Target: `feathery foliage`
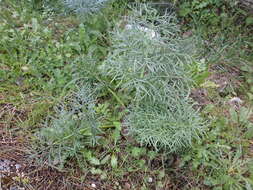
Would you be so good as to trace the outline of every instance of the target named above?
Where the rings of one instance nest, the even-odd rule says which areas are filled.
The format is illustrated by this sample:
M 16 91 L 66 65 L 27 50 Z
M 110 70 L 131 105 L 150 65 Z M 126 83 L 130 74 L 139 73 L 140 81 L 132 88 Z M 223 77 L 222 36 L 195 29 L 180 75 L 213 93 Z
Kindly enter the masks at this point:
M 165 149 L 170 152 L 177 151 L 184 147 L 189 146 L 193 139 L 199 138 L 199 133 L 202 133 L 202 121 L 197 112 L 193 109 L 188 97 L 191 86 L 191 81 L 190 74 L 186 70 L 192 62 L 191 57 L 188 53 L 189 47 L 185 41 L 179 37 L 179 30 L 176 24 L 174 15 L 167 14 L 160 16 L 156 10 L 146 7 L 138 9 L 134 9 L 133 16 L 126 18 L 126 27 L 122 28 L 118 28 L 112 33 L 113 45 L 113 50 L 101 68 L 105 76 L 112 78 L 111 82 L 116 82 L 119 89 L 134 96 L 134 100 L 131 105 L 130 112 L 126 120 L 130 127 L 132 134 L 143 144 L 151 145 L 157 149 Z
M 190 78 L 184 69 L 185 65 L 191 63 L 190 56 L 185 52 L 187 45 L 179 37 L 179 30 L 175 23 L 175 16 L 167 14 L 163 16 L 159 16 L 155 10 L 151 9 L 144 13 L 136 10 L 133 16 L 128 17 L 126 20 L 127 24 L 125 28 L 117 28 L 112 35 L 112 42 L 113 50 L 105 62 L 101 67 L 101 71 L 107 76 L 112 78 L 112 82 L 117 81 L 120 88 L 130 92 L 135 91 L 135 100 L 139 101 L 145 97 L 148 97 L 154 100 L 158 98 L 162 99 L 171 93 L 173 94 L 175 90 L 180 92 L 180 96 L 184 96 L 188 95 Z M 132 27 L 129 30 L 128 26 Z
M 96 101 L 94 97 L 95 97 L 95 90 L 85 84 L 80 87 L 78 91 L 64 98 L 63 102 L 55 107 L 55 117 L 49 118 L 45 125 L 46 127 L 41 130 L 37 135 L 40 141 L 40 143 L 46 147 L 46 159 L 50 164 L 55 165 L 59 165 L 60 168 L 62 168 L 64 164 L 69 157 L 74 157 L 79 158 L 80 151 L 88 147 L 95 146 L 98 142 L 100 132 L 99 127 L 100 126 L 99 119 L 95 113 L 95 109 L 94 109 Z
M 86 14 L 96 12 L 98 11 L 105 6 L 105 4 L 109 2 L 111 0 L 64 0 L 64 5 L 65 3 L 66 7 L 78 14 Z
M 111 95 L 117 97 L 117 92 L 123 92 L 134 99 L 129 106 L 129 113 L 126 117 L 126 122 L 130 129 L 131 134 L 142 144 L 151 145 L 157 150 L 163 149 L 169 152 L 179 151 L 183 148 L 189 146 L 193 140 L 198 138 L 199 134 L 203 132 L 202 121 L 197 112 L 192 108 L 192 104 L 188 97 L 191 86 L 191 79 L 190 74 L 186 69 L 193 63 L 189 52 L 189 42 L 180 38 L 179 30 L 176 24 L 174 15 L 167 13 L 161 17 L 156 10 L 146 7 L 141 7 L 138 9 L 134 9 L 132 15 L 126 18 L 127 25 L 123 27 L 116 27 L 112 34 L 112 49 L 103 64 L 97 69 L 97 64 L 95 63 L 84 68 L 88 81 L 97 80 L 97 82 L 108 90 Z M 40 137 L 54 153 L 50 153 L 53 159 L 57 158 L 61 164 L 69 157 L 76 156 L 83 147 L 96 144 L 99 132 L 99 119 L 97 115 L 94 111 L 95 100 L 100 94 L 94 94 L 93 90 L 85 86 L 72 95 L 56 108 L 56 117 L 51 119 L 49 126 L 40 132 Z M 110 91 L 111 86 L 115 92 Z
M 175 100 L 171 101 L 167 103 L 163 102 L 143 102 L 139 107 L 133 107 L 130 113 L 126 119 L 126 123 L 130 128 L 131 132 L 141 144 L 151 145 L 157 150 L 165 150 L 169 152 L 174 152 L 179 151 L 185 147 L 189 147 L 194 139 L 198 139 L 201 132 L 203 132 L 202 125 L 203 122 L 201 118 L 198 114 L 196 110 L 194 110 L 187 100 L 179 99 L 175 97 Z

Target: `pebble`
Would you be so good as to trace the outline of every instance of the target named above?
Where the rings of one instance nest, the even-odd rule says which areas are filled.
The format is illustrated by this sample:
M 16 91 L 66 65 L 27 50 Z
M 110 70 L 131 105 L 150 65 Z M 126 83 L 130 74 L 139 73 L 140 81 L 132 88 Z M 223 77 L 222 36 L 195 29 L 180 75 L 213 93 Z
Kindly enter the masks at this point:
M 91 186 L 92 188 L 96 188 L 96 184 L 92 183 Z
M 238 97 L 234 97 L 228 101 L 231 103 L 243 104 L 242 103 L 244 102 Z
M 12 186 L 11 185 L 10 190 L 25 190 L 25 188 L 22 188 L 18 186 Z
M 15 164 L 16 171 L 17 169 L 18 171 L 21 167 L 21 165 L 19 164 Z
M 11 162 L 11 161 L 4 159 L 5 160 L 0 160 L 0 172 L 8 172 L 6 173 L 10 172 Z
M 149 183 L 152 183 L 153 182 L 153 178 L 149 177 L 148 180 Z
M 21 69 L 23 72 L 26 72 L 30 69 L 26 66 L 22 66 Z

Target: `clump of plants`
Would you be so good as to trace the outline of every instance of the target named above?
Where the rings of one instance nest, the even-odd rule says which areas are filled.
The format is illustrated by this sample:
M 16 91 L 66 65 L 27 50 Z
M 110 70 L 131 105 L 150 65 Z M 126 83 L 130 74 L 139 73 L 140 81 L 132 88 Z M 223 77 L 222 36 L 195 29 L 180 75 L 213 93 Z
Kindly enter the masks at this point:
M 249 5 L 246 9 L 245 4 L 249 3 L 249 1 L 237 0 L 176 0 L 173 1 L 176 5 L 178 12 L 179 17 L 183 24 L 184 30 L 190 31 L 194 30 L 197 31 L 197 35 L 199 35 L 207 39 L 212 40 L 214 36 L 222 36 L 226 39 L 231 38 L 238 38 L 239 34 L 251 34 L 253 22 L 252 11 Z
M 180 31 L 176 24 L 175 16 L 167 13 L 161 16 L 158 11 L 145 6 L 141 6 L 133 9 L 130 13 L 130 16 L 124 17 L 124 24 L 118 24 L 111 33 L 111 47 L 107 56 L 102 64 L 94 63 L 91 59 L 91 64 L 86 64 L 87 69 L 83 68 L 84 74 L 83 78 L 89 79 L 74 94 L 64 99 L 61 104 L 57 105 L 55 111 L 55 116 L 49 119 L 49 123 L 45 123 L 47 127 L 41 130 L 38 134 L 41 144 L 48 146 L 49 159 L 56 163 L 63 165 L 68 158 L 73 157 L 79 158 L 79 155 L 82 150 L 96 144 L 97 140 L 101 137 L 101 131 L 105 130 L 102 123 L 104 119 L 100 118 L 96 108 L 98 106 L 98 102 L 117 101 L 120 106 L 127 111 L 122 122 L 128 128 L 131 135 L 141 144 L 151 146 L 156 150 L 161 150 L 167 152 L 177 152 L 191 145 L 192 141 L 197 140 L 203 132 L 203 122 L 197 111 L 193 109 L 191 100 L 189 98 L 189 92 L 192 84 L 191 73 L 187 71 L 191 66 L 192 61 L 191 56 L 192 43 L 180 37 Z M 102 90 L 98 91 L 91 88 L 95 84 L 100 84 Z M 89 81 L 94 81 L 90 85 Z
M 106 6 L 106 4 L 111 0 L 64 0 L 64 4 L 65 4 L 67 8 L 73 11 L 78 14 L 85 14 L 97 12 L 102 8 Z
M 126 117 L 126 124 L 130 129 L 130 133 L 142 144 L 151 145 L 157 150 L 162 149 L 171 152 L 178 151 L 185 147 L 189 146 L 194 139 L 196 140 L 203 131 L 203 123 L 199 115 L 192 107 L 191 101 L 188 96 L 192 81 L 190 75 L 186 70 L 192 63 L 191 56 L 188 51 L 189 43 L 180 38 L 179 29 L 175 23 L 175 16 L 167 13 L 161 17 L 155 9 L 145 7 L 141 7 L 134 10 L 130 17 L 125 18 L 126 25 L 115 29 L 112 35 L 112 51 L 100 69 L 104 75 L 112 79 L 110 83 L 116 83 L 117 89 L 133 97 L 129 109 L 129 113 Z
M 204 111 L 207 114 L 212 118 L 212 122 L 210 124 L 209 133 L 203 141 L 195 144 L 191 150 L 186 152 L 182 157 L 182 161 L 180 164 L 180 168 L 189 173 L 183 174 L 184 176 L 188 176 L 197 187 L 205 186 L 212 189 L 226 189 L 224 190 L 232 189 L 236 189 L 240 190 L 245 189 L 252 189 L 253 182 L 252 177 L 252 172 L 253 170 L 252 165 L 253 161 L 249 154 L 250 145 L 246 142 L 250 139 L 252 139 L 252 133 L 253 125 L 249 120 L 252 112 L 250 108 L 241 107 L 237 112 L 234 108 L 230 108 L 230 118 L 224 117 L 221 113 L 219 118 L 212 117 L 222 108 L 219 108 L 208 105 Z
M 50 116 L 45 124 L 45 128 L 42 128 L 37 135 L 39 140 L 39 144 L 43 146 L 42 151 L 45 158 L 49 164 L 59 166 L 59 169 L 63 167 L 67 159 L 73 157 L 80 159 L 81 152 L 90 147 L 97 145 L 100 138 L 101 132 L 99 128 L 100 124 L 99 116 L 95 113 L 96 97 L 96 90 L 88 84 L 83 84 L 82 86 L 78 86 L 79 89 L 75 92 L 65 97 L 60 103 L 56 105 L 54 110 L 55 112 L 54 116 Z

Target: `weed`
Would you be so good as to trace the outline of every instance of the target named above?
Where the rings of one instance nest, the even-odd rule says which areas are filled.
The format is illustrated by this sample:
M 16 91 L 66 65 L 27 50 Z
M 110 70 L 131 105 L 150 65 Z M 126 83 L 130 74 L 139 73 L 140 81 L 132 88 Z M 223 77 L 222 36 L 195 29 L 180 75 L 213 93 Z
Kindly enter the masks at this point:
M 180 166 L 182 167 L 188 166 L 193 171 L 198 171 L 197 177 L 195 175 L 193 180 L 204 178 L 204 185 L 217 189 L 243 189 L 252 187 L 253 183 L 249 176 L 252 172 L 250 166 L 252 163 L 252 159 L 246 157 L 247 152 L 243 152 L 243 148 L 249 146 L 245 144 L 244 135 L 248 136 L 249 132 L 247 130 L 251 125 L 247 118 L 249 117 L 249 109 L 243 108 L 238 114 L 232 108 L 231 113 L 232 120 L 222 117 L 213 120 L 210 130 L 206 138 L 203 143 L 199 143 L 193 146 L 194 148 L 185 155 L 183 157 L 183 161 Z M 245 134 L 242 134 L 242 131 L 245 131 Z
M 46 127 L 41 129 L 41 131 L 37 134 L 39 141 L 40 146 L 44 146 L 45 148 L 43 151 L 49 164 L 54 165 L 58 165 L 62 169 L 65 163 L 67 159 L 71 157 L 75 157 L 79 160 L 81 150 L 85 149 L 88 147 L 95 146 L 98 142 L 100 138 L 101 132 L 99 128 L 99 120 L 96 116 L 95 111 L 95 105 L 96 101 L 94 98 L 94 89 L 84 84 L 77 92 L 68 96 L 63 99 L 63 103 L 58 104 L 55 108 L 55 117 L 49 118 L 45 125 Z
M 92 12 L 98 12 L 101 8 L 105 6 L 105 4 L 109 2 L 109 0 L 64 0 L 64 5 L 65 3 L 66 7 L 75 12 L 78 14 L 88 14 Z
M 194 28 L 198 30 L 200 34 L 206 37 L 222 32 L 224 33 L 228 32 L 227 34 L 229 35 L 229 31 L 235 32 L 234 30 L 239 31 L 241 26 L 245 26 L 245 18 L 251 18 L 249 13 L 248 13 L 241 8 L 238 1 L 234 0 L 230 1 L 214 0 L 208 0 L 200 1 L 198 0 L 186 1 L 177 1 L 179 8 L 179 15 L 184 19 L 185 23 L 194 25 Z M 234 22 L 242 22 L 241 25 L 234 26 Z
M 137 139 L 142 144 L 152 145 L 156 149 L 164 149 L 170 152 L 177 152 L 181 150 L 186 147 L 190 146 L 193 140 L 199 139 L 199 135 L 203 132 L 202 120 L 196 111 L 190 106 L 188 102 L 177 99 L 173 103 L 172 101 L 165 105 L 161 103 L 150 104 L 149 102 L 144 102 L 140 107 L 134 108 L 127 118 L 128 123 L 130 127 L 130 130 Z
M 166 149 L 172 152 L 180 150 L 183 147 L 190 145 L 192 140 L 198 138 L 198 133 L 202 133 L 202 122 L 198 115 L 192 108 L 188 97 L 189 89 L 191 85 L 190 75 L 186 72 L 186 68 L 191 64 L 191 57 L 187 52 L 186 43 L 179 36 L 178 29 L 175 23 L 173 15 L 168 14 L 161 16 L 154 10 L 146 7 L 139 10 L 135 10 L 132 16 L 125 20 L 132 29 L 124 28 L 119 28 L 114 31 L 112 36 L 113 42 L 113 50 L 105 62 L 100 68 L 105 76 L 112 78 L 111 83 L 116 83 L 116 88 L 134 97 L 134 101 L 132 101 L 129 115 L 127 121 L 133 135 L 143 144 L 151 145 L 157 149 Z M 140 29 L 140 26 L 146 26 L 146 32 Z M 156 33 L 151 37 L 150 32 Z

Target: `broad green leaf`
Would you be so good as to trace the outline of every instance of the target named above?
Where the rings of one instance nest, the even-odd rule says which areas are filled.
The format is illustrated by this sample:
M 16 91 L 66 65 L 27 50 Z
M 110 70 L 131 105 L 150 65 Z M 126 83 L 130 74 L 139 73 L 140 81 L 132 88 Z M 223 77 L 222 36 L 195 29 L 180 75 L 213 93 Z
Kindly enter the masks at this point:
M 100 162 L 97 158 L 93 157 L 88 161 L 93 165 L 100 165 Z
M 204 88 L 217 88 L 220 86 L 215 83 L 211 81 L 207 81 L 202 84 L 200 86 Z
M 117 157 L 113 154 L 111 157 L 111 164 L 112 168 L 117 168 L 118 160 L 117 162 Z
M 137 158 L 138 157 L 142 154 L 142 149 L 137 147 L 134 147 L 131 152 L 131 154 L 132 156 Z
M 253 17 L 247 17 L 246 20 L 246 25 L 249 25 L 253 24 Z
M 110 155 L 106 155 L 101 161 L 101 163 L 102 165 L 107 163 L 109 161 L 110 157 Z
M 192 10 L 189 8 L 181 8 L 179 11 L 179 15 L 183 17 L 187 16 Z
M 252 100 L 253 100 L 253 94 L 249 92 L 247 94 L 249 99 Z M 252 91 L 253 93 L 253 89 L 252 87 Z
M 103 172 L 100 177 L 102 180 L 108 179 L 107 178 L 107 174 L 104 172 Z
M 161 179 L 165 177 L 165 172 L 166 171 L 162 170 L 160 172 L 159 170 L 158 178 Z
M 114 121 L 113 124 L 117 130 L 121 131 L 121 123 L 116 121 Z
M 199 85 L 201 84 L 204 83 L 205 79 L 210 75 L 210 72 L 206 71 L 205 71 L 201 73 L 196 75 L 194 78 L 194 79 L 198 86 Z
M 120 139 L 121 135 L 119 130 L 115 129 L 113 132 L 112 137 L 114 141 L 115 145 L 119 139 Z
M 101 175 L 103 172 L 101 169 L 91 168 L 90 172 L 94 175 Z
M 188 15 L 192 10 L 190 7 L 190 3 L 188 2 L 184 2 L 184 3 L 180 5 L 179 10 L 179 16 L 180 16 L 184 17 Z

